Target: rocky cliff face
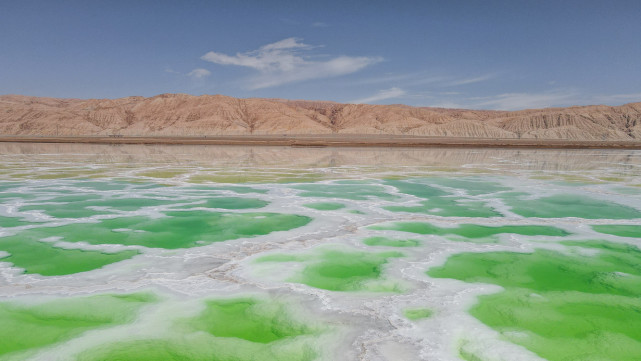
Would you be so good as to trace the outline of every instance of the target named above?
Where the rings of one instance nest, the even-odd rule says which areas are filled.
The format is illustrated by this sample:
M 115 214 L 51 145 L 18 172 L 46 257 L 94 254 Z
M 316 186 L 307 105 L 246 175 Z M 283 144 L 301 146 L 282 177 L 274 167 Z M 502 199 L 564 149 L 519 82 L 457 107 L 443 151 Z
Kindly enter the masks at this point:
M 412 107 L 401 105 L 370 105 L 312 101 L 293 101 L 277 99 L 240 99 L 219 95 L 194 96 L 182 94 L 163 94 L 151 98 L 131 97 L 116 99 L 92 99 L 88 100 L 44 98 L 12 95 L 0 96 L 0 135 L 22 135 L 63 136 L 68 135 L 183 136 L 270 134 L 376 134 L 500 138 L 529 138 L 591 140 L 630 140 L 641 139 L 641 102 L 617 106 L 591 106 L 539 109 L 510 112 Z

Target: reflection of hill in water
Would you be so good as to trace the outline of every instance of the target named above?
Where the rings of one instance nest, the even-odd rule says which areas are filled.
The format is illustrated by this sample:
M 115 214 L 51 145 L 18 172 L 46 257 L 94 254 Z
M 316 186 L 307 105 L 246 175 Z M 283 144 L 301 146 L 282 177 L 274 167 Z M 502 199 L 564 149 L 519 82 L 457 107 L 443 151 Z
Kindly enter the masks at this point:
M 304 167 L 308 168 L 348 166 L 352 165 L 381 167 L 428 166 L 448 168 L 465 166 L 478 168 L 539 170 L 550 171 L 575 171 L 605 168 L 615 168 L 621 171 L 637 169 L 641 171 L 641 150 L 583 150 L 467 148 L 301 148 L 260 146 L 256 147 L 244 146 L 138 145 L 62 144 L 32 143 L 0 143 L 0 154 L 4 154 L 4 161 L 57 161 L 68 166 L 79 164 L 139 163 L 149 165 L 185 166 L 192 165 L 211 167 L 232 166 L 241 167 Z

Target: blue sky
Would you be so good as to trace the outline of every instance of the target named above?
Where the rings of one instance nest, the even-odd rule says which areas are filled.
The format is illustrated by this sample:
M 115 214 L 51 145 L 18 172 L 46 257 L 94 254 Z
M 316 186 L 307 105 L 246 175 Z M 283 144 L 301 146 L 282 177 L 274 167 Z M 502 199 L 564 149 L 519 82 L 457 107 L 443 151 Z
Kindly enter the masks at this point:
M 55 1 L 5 0 L 0 2 L 0 93 L 79 98 L 113 98 L 134 95 L 151 96 L 162 93 L 221 94 L 244 98 L 251 97 L 329 100 L 349 102 L 512 110 L 516 109 L 591 104 L 616 105 L 641 100 L 641 1 L 544 0 L 462 1 L 228 1 Z

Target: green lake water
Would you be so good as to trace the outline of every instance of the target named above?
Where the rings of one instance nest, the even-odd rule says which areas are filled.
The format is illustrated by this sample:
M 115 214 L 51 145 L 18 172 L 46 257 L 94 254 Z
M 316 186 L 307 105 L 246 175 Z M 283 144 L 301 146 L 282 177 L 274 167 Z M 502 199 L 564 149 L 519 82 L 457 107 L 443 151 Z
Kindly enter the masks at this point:
M 285 147 L 129 146 L 30 144 L 2 143 L 0 165 L 0 360 L 58 361 L 157 360 L 237 361 L 250 360 L 463 360 L 488 361 L 539 360 L 564 361 L 641 360 L 641 156 L 641 151 L 570 150 L 289 148 Z

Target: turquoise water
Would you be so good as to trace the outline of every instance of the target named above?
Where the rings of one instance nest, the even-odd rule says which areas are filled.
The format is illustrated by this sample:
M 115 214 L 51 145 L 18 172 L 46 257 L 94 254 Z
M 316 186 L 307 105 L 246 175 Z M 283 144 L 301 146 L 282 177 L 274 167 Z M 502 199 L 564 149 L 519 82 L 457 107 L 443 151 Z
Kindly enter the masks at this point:
M 641 302 L 641 151 L 585 151 L 466 149 L 335 149 L 156 146 L 41 145 L 0 143 L 0 347 L 0 360 L 177 360 L 636 360 L 641 359 Z

